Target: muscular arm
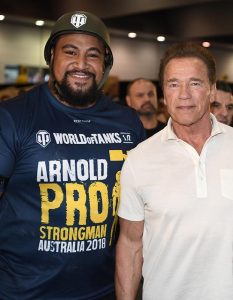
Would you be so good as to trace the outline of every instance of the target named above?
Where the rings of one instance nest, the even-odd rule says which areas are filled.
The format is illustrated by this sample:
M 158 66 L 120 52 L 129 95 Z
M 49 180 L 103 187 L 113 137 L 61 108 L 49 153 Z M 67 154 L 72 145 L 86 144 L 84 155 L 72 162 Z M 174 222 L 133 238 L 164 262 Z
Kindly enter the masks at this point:
M 141 278 L 142 274 L 142 238 L 144 223 L 144 221 L 130 221 L 120 218 L 120 234 L 116 249 L 116 272 L 115 279 L 117 300 L 132 300 L 136 299 L 137 292 Z

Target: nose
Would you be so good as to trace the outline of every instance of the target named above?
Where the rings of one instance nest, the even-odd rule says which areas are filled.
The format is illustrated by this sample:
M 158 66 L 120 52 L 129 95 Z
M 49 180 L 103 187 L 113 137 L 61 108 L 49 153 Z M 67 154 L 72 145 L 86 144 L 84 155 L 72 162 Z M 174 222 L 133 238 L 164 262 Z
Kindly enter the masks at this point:
M 181 84 L 179 90 L 179 98 L 182 99 L 186 99 L 190 98 L 190 94 L 189 87 L 187 84 Z
M 224 106 L 222 106 L 220 110 L 220 114 L 225 117 L 228 115 L 228 112 L 226 107 Z
M 145 94 L 142 99 L 142 102 L 145 103 L 150 102 L 150 98 Z
M 76 56 L 74 62 L 73 62 L 80 70 L 85 69 L 86 69 L 87 65 L 87 63 L 86 56 L 84 54 L 80 53 L 80 54 Z

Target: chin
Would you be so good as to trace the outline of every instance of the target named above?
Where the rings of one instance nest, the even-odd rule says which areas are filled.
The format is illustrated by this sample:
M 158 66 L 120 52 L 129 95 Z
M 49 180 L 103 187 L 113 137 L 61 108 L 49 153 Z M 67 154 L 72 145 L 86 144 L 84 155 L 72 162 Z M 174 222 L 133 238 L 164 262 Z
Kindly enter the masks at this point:
M 74 92 L 84 92 L 84 93 L 88 92 L 91 88 L 92 84 L 85 83 L 81 83 L 77 82 L 73 84 L 70 83 L 69 85 L 70 87 L 73 91 Z

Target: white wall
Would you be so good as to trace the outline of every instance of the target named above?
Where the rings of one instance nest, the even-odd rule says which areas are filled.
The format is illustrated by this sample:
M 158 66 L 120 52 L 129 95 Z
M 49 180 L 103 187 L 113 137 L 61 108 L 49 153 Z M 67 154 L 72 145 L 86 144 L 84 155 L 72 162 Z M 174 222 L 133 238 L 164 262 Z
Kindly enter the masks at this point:
M 46 67 L 43 56 L 43 48 L 49 34 L 49 30 L 37 27 L 32 27 L 24 25 L 7 24 L 1 21 L 0 26 L 0 83 L 4 83 L 4 69 L 5 65 L 18 65 L 20 64 L 30 66 Z
M 222 79 L 226 78 L 226 80 L 232 83 L 233 83 L 233 50 L 224 50 L 216 48 L 217 49 L 212 49 L 211 52 L 214 56 L 216 61 L 217 73 L 217 77 L 218 79 Z
M 43 28 L 16 24 L 12 24 L 1 22 L 0 25 L 0 83 L 4 83 L 4 65 L 17 65 L 21 64 L 31 66 L 42 67 L 46 66 L 43 55 L 43 49 L 50 32 L 50 30 Z M 122 80 L 130 80 L 141 76 L 156 80 L 158 71 L 159 63 L 164 51 L 168 45 L 157 43 L 156 41 L 137 39 L 130 39 L 114 35 L 111 39 L 112 41 L 112 49 L 114 56 L 114 65 L 110 75 L 118 76 Z M 221 49 L 216 48 L 211 50 L 216 59 L 218 78 L 222 78 L 223 76 L 227 76 L 229 82 L 233 82 L 233 50 Z
M 113 37 L 111 42 L 114 58 L 114 64 L 110 74 L 116 75 L 122 80 L 131 80 L 138 77 L 144 77 L 152 79 L 156 79 L 159 66 L 160 60 L 164 52 L 165 46 L 161 44 L 158 47 L 158 44 L 154 42 L 142 40 L 114 37 Z

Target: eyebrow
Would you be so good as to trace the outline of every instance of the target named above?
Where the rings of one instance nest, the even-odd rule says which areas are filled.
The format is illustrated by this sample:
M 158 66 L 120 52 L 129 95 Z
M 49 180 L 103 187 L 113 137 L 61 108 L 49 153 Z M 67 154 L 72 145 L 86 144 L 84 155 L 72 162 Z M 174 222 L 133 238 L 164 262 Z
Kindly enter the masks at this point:
M 199 78 L 193 77 L 192 78 L 191 76 L 190 81 L 196 81 L 203 82 L 203 80 Z
M 66 45 L 62 46 L 62 49 L 70 48 L 77 49 L 75 50 L 80 49 L 78 47 L 72 44 L 64 44 Z M 100 54 L 102 54 L 101 50 L 99 48 L 95 47 L 90 47 L 92 48 L 88 48 L 87 51 L 96 51 Z
M 72 44 L 64 44 L 66 45 L 62 46 L 62 49 L 71 48 L 77 49 L 79 48 Z
M 175 78 L 170 78 L 172 79 L 168 79 L 167 82 L 173 82 L 179 80 Z
M 203 82 L 203 80 L 199 78 L 193 77 L 189 78 L 190 81 L 196 81 Z M 167 82 L 171 82 L 178 81 L 180 80 L 176 78 L 170 78 L 172 79 L 168 79 Z

